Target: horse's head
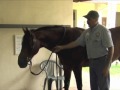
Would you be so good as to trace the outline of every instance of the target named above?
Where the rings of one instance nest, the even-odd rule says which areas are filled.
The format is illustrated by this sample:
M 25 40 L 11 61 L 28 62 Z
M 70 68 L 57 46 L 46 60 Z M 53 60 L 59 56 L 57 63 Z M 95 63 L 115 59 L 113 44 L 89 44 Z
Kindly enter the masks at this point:
M 56 44 L 61 44 L 65 42 L 62 42 L 67 40 L 63 40 L 65 36 L 66 29 L 64 27 L 58 26 L 47 26 L 49 27 L 45 27 L 39 28 L 35 30 L 29 30 L 26 28 L 27 29 L 23 29 L 24 33 L 22 44 L 22 48 L 18 58 L 18 64 L 21 68 L 25 68 L 28 64 L 29 60 L 31 62 L 32 57 L 36 54 L 37 54 L 37 53 L 41 47 L 44 47 L 50 50 L 52 50 L 54 46 L 58 45 Z
M 18 57 L 18 64 L 21 68 L 25 68 L 28 64 L 29 61 L 31 61 L 31 58 L 38 52 L 40 47 L 40 43 L 38 39 L 36 37 L 33 31 L 29 30 L 26 28 L 27 29 L 23 29 L 24 33 L 22 44 L 22 48 L 20 53 Z

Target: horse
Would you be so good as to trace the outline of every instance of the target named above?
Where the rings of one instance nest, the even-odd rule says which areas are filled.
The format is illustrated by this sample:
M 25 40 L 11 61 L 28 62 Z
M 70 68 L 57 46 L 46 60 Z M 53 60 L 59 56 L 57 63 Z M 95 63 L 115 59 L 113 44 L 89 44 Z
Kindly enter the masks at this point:
M 20 67 L 21 68 L 25 68 L 28 64 L 29 61 L 31 61 L 33 56 L 38 53 L 39 49 L 43 47 L 44 47 L 49 50 L 53 52 L 53 48 L 58 45 L 64 45 L 69 43 L 77 39 L 82 33 L 85 29 L 81 28 L 64 27 L 62 26 L 46 26 L 44 27 L 38 28 L 34 30 L 23 29 L 24 34 L 22 44 L 22 48 L 20 53 L 18 57 L 18 64 Z M 65 90 L 69 90 L 70 79 L 71 77 L 71 72 L 73 71 L 75 76 L 77 87 L 78 90 L 82 90 L 82 67 L 89 66 L 89 61 L 87 57 L 86 47 L 79 46 L 71 49 L 66 49 L 61 51 L 57 53 L 59 58 L 60 62 L 63 66 L 65 80 L 64 81 L 64 86 Z M 120 37 L 120 27 L 118 27 L 110 29 L 112 36 L 113 41 L 115 49 L 115 52 L 113 56 L 113 61 L 117 60 L 115 59 L 120 59 L 120 41 L 118 40 Z

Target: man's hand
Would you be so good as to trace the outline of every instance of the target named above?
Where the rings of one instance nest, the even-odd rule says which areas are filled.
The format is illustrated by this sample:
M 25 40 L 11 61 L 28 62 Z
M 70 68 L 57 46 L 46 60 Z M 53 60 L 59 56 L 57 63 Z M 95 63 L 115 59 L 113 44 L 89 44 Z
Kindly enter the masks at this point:
M 106 76 L 108 75 L 110 68 L 110 66 L 106 66 L 103 71 L 103 75 Z
M 57 53 L 58 52 L 64 49 L 63 46 L 57 46 L 53 48 L 53 52 Z

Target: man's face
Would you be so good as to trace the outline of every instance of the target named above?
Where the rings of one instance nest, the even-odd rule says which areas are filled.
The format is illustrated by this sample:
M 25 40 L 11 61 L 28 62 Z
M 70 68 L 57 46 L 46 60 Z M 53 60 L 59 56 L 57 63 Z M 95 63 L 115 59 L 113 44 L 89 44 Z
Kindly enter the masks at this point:
M 87 19 L 87 23 L 91 29 L 93 27 L 98 23 L 98 19 L 96 18 L 89 18 Z

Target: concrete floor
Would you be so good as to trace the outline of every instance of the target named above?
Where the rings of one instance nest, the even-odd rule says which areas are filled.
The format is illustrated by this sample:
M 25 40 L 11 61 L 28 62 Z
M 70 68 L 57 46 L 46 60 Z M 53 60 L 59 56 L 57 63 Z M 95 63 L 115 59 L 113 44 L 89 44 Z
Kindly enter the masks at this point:
M 120 90 L 120 85 L 119 87 L 120 80 L 120 76 L 111 76 L 111 80 L 110 84 L 111 82 L 110 89 L 111 90 Z M 83 90 L 90 90 L 89 76 L 89 73 L 85 72 L 84 71 L 82 75 L 83 83 Z M 77 90 L 76 85 L 76 83 L 73 72 L 72 75 L 72 76 L 70 84 L 70 89 L 68 90 Z M 53 84 L 53 88 L 55 89 L 52 90 L 56 90 L 54 86 Z M 63 90 L 64 90 L 64 89 L 63 88 Z
M 110 86 L 110 90 L 120 90 L 120 83 L 119 85 L 120 81 L 120 73 L 117 74 L 119 75 L 114 76 L 116 75 L 112 76 L 111 74 L 110 79 L 111 79 Z M 83 88 L 83 90 L 90 90 L 89 76 L 89 72 L 84 72 L 83 70 L 82 74 Z M 76 82 L 74 76 L 74 74 L 72 73 L 70 85 L 70 89 L 68 90 L 77 90 L 76 86 Z M 117 61 L 112 63 L 112 64 L 116 64 L 116 63 L 117 62 L 118 65 L 119 63 L 120 65 L 120 62 L 118 61 Z M 55 88 L 55 84 L 54 82 L 53 89 L 51 90 L 57 90 Z M 64 90 L 64 89 L 63 88 L 63 90 Z
M 120 81 L 120 73 L 117 74 L 119 75 L 111 75 L 110 78 L 110 90 L 120 90 L 120 83 L 119 85 Z M 90 83 L 89 80 L 90 82 L 89 76 L 89 72 L 87 72 L 83 70 L 82 73 L 82 78 L 83 86 L 83 90 L 90 90 Z M 68 90 L 77 90 L 76 83 L 74 76 L 74 74 L 72 73 L 70 85 L 70 89 Z M 55 84 L 54 82 L 53 89 L 53 90 L 57 90 L 55 88 Z M 113 63 L 113 64 L 117 64 L 115 63 L 117 62 Z M 119 65 L 120 63 L 120 62 L 118 63 Z M 64 89 L 63 88 L 63 90 L 64 90 Z
M 111 76 L 110 80 L 111 78 L 110 86 L 110 90 L 120 90 L 120 83 L 119 85 L 120 81 L 120 76 Z M 83 83 L 83 90 L 90 90 L 89 76 L 89 73 L 83 72 L 83 77 L 82 75 Z M 75 78 L 74 80 L 74 76 L 73 74 L 71 81 L 71 83 L 70 90 L 77 90 L 76 85 Z

